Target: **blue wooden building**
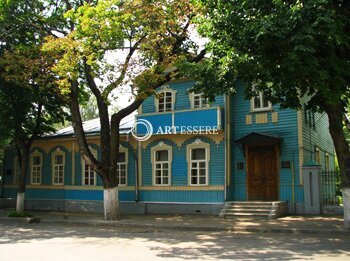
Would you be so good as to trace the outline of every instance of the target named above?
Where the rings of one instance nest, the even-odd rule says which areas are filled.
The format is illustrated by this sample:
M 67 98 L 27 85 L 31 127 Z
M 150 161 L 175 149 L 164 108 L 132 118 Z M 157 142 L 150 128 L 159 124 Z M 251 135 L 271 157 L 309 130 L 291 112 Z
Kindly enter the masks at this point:
M 243 87 L 238 87 L 236 94 L 229 96 L 217 96 L 214 103 L 209 103 L 202 94 L 189 92 L 195 82 L 188 80 L 167 83 L 157 89 L 158 95 L 146 99 L 136 114 L 124 119 L 121 128 L 121 141 L 118 169 L 119 194 L 122 212 L 129 213 L 219 213 L 225 202 L 234 201 L 286 201 L 290 213 L 303 213 L 303 184 L 301 172 L 302 163 L 312 159 L 319 163 L 324 170 L 334 170 L 335 159 L 333 143 L 328 132 L 328 119 L 325 114 L 313 113 L 305 109 L 297 111 L 280 109 L 278 104 L 271 104 L 262 94 L 249 100 L 246 99 Z M 84 161 L 79 152 L 72 128 L 66 128 L 36 141 L 32 147 L 25 199 L 27 209 L 45 209 L 75 211 L 102 211 L 103 189 L 101 179 Z M 14 148 L 5 149 L 1 197 L 16 198 L 16 177 L 18 173 L 18 159 Z M 85 122 L 84 127 L 92 151 L 99 158 L 99 120 Z

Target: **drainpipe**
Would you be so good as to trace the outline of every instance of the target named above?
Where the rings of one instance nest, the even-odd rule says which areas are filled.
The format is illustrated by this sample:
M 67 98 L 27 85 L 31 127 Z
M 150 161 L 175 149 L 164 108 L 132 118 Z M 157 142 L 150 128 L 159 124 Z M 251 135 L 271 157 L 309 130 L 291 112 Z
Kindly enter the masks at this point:
M 141 160 L 139 156 L 140 156 L 142 152 L 141 149 L 141 141 L 138 141 L 137 144 L 137 152 L 135 156 L 136 161 L 135 162 L 136 166 L 135 177 L 135 197 L 136 197 L 135 201 L 138 202 L 139 200 L 139 183 L 140 167 L 140 160 Z
M 139 160 L 137 156 L 135 154 L 135 202 L 138 202 L 139 200 L 139 192 L 138 190 L 139 186 L 138 182 L 139 170 L 138 171 L 139 166 L 138 162 Z M 138 151 L 138 147 L 137 145 L 137 149 Z

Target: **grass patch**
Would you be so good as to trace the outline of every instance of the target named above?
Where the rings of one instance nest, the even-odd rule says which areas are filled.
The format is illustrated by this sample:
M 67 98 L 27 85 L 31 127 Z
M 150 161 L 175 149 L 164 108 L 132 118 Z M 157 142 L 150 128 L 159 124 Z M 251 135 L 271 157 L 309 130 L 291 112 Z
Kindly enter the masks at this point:
M 25 211 L 23 212 L 12 211 L 8 213 L 8 217 L 32 217 L 34 216 L 30 213 Z

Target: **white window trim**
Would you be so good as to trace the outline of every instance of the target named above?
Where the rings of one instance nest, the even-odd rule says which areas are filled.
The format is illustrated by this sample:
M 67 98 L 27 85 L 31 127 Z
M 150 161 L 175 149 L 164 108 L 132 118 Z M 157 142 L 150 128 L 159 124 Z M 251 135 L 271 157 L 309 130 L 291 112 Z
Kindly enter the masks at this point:
M 191 186 L 208 186 L 209 184 L 209 172 L 210 152 L 210 144 L 204 142 L 199 139 L 197 139 L 192 143 L 187 145 L 186 147 L 186 151 L 188 168 L 188 185 Z M 206 159 L 205 157 L 206 167 L 206 183 L 204 184 L 192 184 L 191 181 L 192 158 L 192 149 L 200 149 L 198 148 L 203 148 L 205 149 L 205 153 Z
M 151 152 L 152 172 L 152 182 L 154 186 L 171 186 L 172 171 L 172 146 L 170 146 L 162 142 L 159 142 L 159 144 L 151 148 Z M 156 157 L 155 156 L 157 151 L 161 151 L 159 150 L 167 150 L 168 152 L 168 162 L 167 160 L 168 166 L 168 184 L 156 184 L 156 160 L 155 162 Z M 164 163 L 166 162 L 161 162 Z
M 315 162 L 319 164 L 321 164 L 321 155 L 320 150 L 316 145 L 315 150 Z
M 35 185 L 41 185 L 42 181 L 42 174 L 43 168 L 42 170 L 43 164 L 43 158 L 42 153 L 37 150 L 35 150 L 30 156 L 30 184 Z M 40 171 L 39 178 L 40 182 L 33 182 L 33 166 L 34 168 L 33 162 L 33 158 L 38 156 L 39 158 L 40 156 L 40 165 L 37 166 L 41 166 L 40 167 Z
M 14 177 L 13 176 L 14 181 L 13 179 L 13 184 L 18 184 L 18 178 L 20 175 L 19 157 L 17 155 L 15 158 L 14 156 L 13 167 L 13 171 Z
M 51 157 L 52 175 L 52 184 L 55 185 L 64 185 L 65 175 L 65 165 L 66 161 L 65 156 L 65 152 L 63 151 L 59 148 L 57 148 L 53 153 L 52 151 Z M 55 183 L 55 166 L 58 165 L 62 165 L 63 167 L 63 172 L 62 183 Z M 57 156 L 62 156 L 63 158 L 63 163 L 61 164 L 56 164 L 55 161 L 55 157 Z
M 94 173 L 94 184 L 85 184 L 85 164 L 86 166 L 85 160 L 82 156 L 81 158 L 82 170 L 82 186 L 96 186 L 97 179 L 97 175 L 95 171 L 93 171 Z M 95 157 L 96 159 L 97 157 L 97 150 L 93 149 L 90 145 L 89 148 L 91 152 Z
M 330 157 L 329 153 L 325 153 L 325 171 L 330 171 Z
M 252 112 L 256 112 L 271 111 L 272 109 L 272 103 L 270 102 L 268 102 L 268 107 L 256 108 L 255 107 L 254 99 L 255 97 L 259 97 L 261 105 L 262 103 L 263 105 L 263 98 L 262 100 L 263 93 L 261 92 L 259 92 L 257 96 L 251 98 L 250 102 L 251 104 L 251 110 Z
M 201 95 L 205 95 L 202 93 L 198 93 L 190 92 L 189 97 L 192 110 L 193 109 L 197 109 L 210 107 L 210 105 L 208 99 L 207 100 L 207 104 L 204 106 L 203 107 L 202 100 L 201 101 L 201 106 L 197 108 L 194 107 L 194 96 Z
M 125 163 L 117 163 L 117 170 L 118 172 L 121 164 L 125 164 L 125 184 L 120 184 L 118 179 L 118 186 L 127 186 L 128 184 L 128 164 L 129 160 L 128 155 L 128 150 L 127 148 L 120 145 L 119 148 L 119 153 L 125 153 Z M 119 173 L 117 173 L 117 177 L 119 180 Z
M 172 89 L 168 86 L 167 85 L 165 86 L 160 86 L 161 90 L 157 92 L 155 99 L 155 102 L 156 112 L 163 113 L 168 113 L 172 111 L 174 111 L 175 107 L 176 95 L 177 91 Z M 161 93 L 165 93 L 163 92 L 170 92 L 172 95 L 172 106 L 171 111 L 164 111 L 160 112 L 159 109 L 159 101 L 158 97 Z M 165 107 L 165 104 L 164 105 Z

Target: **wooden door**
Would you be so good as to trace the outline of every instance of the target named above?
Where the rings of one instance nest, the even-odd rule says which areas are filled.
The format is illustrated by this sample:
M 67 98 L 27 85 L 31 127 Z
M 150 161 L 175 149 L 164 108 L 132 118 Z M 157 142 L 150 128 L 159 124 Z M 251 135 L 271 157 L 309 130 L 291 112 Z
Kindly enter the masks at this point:
M 278 176 L 277 169 L 277 154 L 274 146 L 265 146 L 263 147 L 257 147 L 249 148 L 248 161 L 248 192 L 249 200 L 254 200 L 273 201 L 278 199 L 278 184 L 277 180 Z

